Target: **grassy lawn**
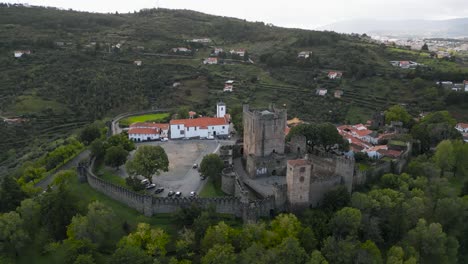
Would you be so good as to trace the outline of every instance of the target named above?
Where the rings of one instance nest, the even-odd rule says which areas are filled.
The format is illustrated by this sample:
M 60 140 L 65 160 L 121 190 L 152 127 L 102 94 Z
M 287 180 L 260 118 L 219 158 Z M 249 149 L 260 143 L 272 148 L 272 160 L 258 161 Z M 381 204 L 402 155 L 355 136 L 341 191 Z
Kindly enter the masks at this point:
M 23 114 L 32 113 L 36 113 L 44 110 L 49 109 L 57 113 L 61 113 L 67 110 L 65 106 L 55 101 L 51 101 L 42 99 L 33 95 L 22 95 L 17 98 L 16 102 L 12 107 L 11 111 L 18 115 Z
M 369 112 L 362 108 L 355 106 L 351 106 L 348 111 L 345 119 L 350 122 L 350 124 L 364 123 L 369 117 L 370 117 Z
M 122 126 L 128 126 L 133 123 L 138 122 L 162 122 L 169 118 L 170 113 L 158 113 L 154 114 L 150 114 L 135 116 L 128 117 L 124 119 L 123 119 L 118 123 Z
M 117 175 L 115 175 L 115 170 L 103 167 L 99 167 L 96 174 L 102 179 L 104 180 L 123 187 L 128 187 L 126 183 L 125 179 Z
M 226 196 L 226 194 L 219 188 L 217 188 L 211 178 L 207 178 L 208 181 L 203 188 L 199 195 L 201 197 L 207 198 L 212 197 L 217 197 Z

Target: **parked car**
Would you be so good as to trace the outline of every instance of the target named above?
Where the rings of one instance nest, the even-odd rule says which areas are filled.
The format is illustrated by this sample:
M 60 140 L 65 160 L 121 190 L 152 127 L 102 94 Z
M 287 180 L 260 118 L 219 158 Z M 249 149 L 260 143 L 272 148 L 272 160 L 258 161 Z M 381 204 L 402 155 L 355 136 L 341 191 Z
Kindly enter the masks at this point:
M 179 191 L 175 193 L 176 198 L 177 197 L 179 197 L 183 194 Z
M 192 191 L 191 193 L 190 191 L 190 197 L 195 197 L 196 196 L 196 192 Z
M 156 184 L 152 183 L 148 185 L 147 184 L 146 189 L 151 189 L 156 187 Z
M 194 164 L 193 164 L 192 168 L 195 169 L 197 169 L 198 168 L 198 164 L 196 163 Z
M 155 190 L 155 194 L 158 194 L 163 192 L 164 190 L 164 188 L 163 187 L 159 187 Z
M 167 195 L 169 197 L 171 197 L 176 194 L 175 193 L 174 191 L 169 191 Z
M 168 140 L 168 138 L 161 138 L 162 143 L 163 142 L 167 142 Z
M 141 179 L 141 184 L 146 186 L 147 185 L 151 184 L 150 183 L 148 179 L 143 179 L 142 181 Z

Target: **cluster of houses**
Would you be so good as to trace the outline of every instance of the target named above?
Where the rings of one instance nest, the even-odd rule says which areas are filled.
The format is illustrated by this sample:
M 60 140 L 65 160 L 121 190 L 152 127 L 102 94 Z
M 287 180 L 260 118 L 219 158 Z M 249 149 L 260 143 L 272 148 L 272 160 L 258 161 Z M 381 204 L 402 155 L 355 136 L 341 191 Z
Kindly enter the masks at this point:
M 135 123 L 131 125 L 128 131 L 128 135 L 129 139 L 137 142 L 148 141 L 175 139 L 189 139 L 193 138 L 208 139 L 212 139 L 218 136 L 225 136 L 229 135 L 230 129 L 230 115 L 226 113 L 226 105 L 222 102 L 217 103 L 217 112 L 215 117 L 203 117 L 195 118 L 196 114 L 195 112 L 189 112 L 189 118 L 185 119 L 172 119 L 169 124 L 151 123 Z
M 206 58 L 203 60 L 203 64 L 208 65 L 212 65 L 220 63 L 220 56 L 225 53 L 223 49 L 223 48 L 218 47 L 214 47 L 212 52 L 210 55 L 210 57 Z M 239 48 L 241 49 L 233 49 L 229 51 L 229 55 L 230 54 L 232 58 L 237 57 L 242 58 L 240 59 L 245 59 L 245 58 L 247 51 L 243 48 Z
M 370 159 L 381 159 L 382 157 L 399 158 L 406 148 L 406 145 L 385 144 L 396 135 L 396 132 L 389 132 L 381 134 L 375 131 L 368 129 L 368 127 L 362 124 L 357 124 L 355 125 L 342 125 L 337 127 L 338 133 L 346 140 L 347 140 L 350 146 L 350 150 L 346 155 L 352 155 L 359 152 L 365 153 Z
M 326 96 L 328 93 L 328 89 L 322 88 L 318 88 L 320 89 L 316 89 L 316 95 L 319 96 Z M 335 90 L 333 94 L 334 97 L 337 98 L 341 98 L 343 96 L 344 92 L 343 90 Z
M 417 67 L 417 66 L 421 66 L 423 65 L 413 61 L 390 61 L 390 64 L 393 66 L 398 67 L 404 69 L 413 69 Z
M 436 84 L 441 86 L 444 88 L 459 92 L 460 91 L 464 92 L 468 92 L 468 80 L 466 80 L 462 82 L 464 83 L 454 83 L 450 81 L 442 81 L 436 82 Z
M 337 79 L 341 79 L 343 74 L 342 72 L 338 71 L 330 71 L 328 74 L 328 78 L 332 80 Z
M 468 123 L 458 123 L 455 128 L 456 129 L 462 134 L 464 142 L 468 142 Z

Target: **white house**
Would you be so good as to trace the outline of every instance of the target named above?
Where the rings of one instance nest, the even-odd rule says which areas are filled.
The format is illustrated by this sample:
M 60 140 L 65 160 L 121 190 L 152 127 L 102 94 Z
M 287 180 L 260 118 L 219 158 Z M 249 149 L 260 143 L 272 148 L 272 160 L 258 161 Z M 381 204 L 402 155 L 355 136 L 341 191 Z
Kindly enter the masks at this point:
M 225 82 L 225 85 L 223 91 L 226 92 L 232 92 L 234 87 L 234 82 L 233 80 L 229 80 Z
M 134 60 L 134 64 L 137 66 L 141 66 L 142 65 L 142 61 L 140 60 L 136 60 L 135 62 Z
M 323 96 L 325 96 L 327 93 L 327 89 L 317 89 L 316 91 L 316 95 Z
M 468 133 L 468 123 L 458 123 L 455 128 L 460 132 L 463 133 Z
M 25 54 L 29 55 L 30 53 L 31 55 L 31 51 L 29 50 L 17 50 L 15 51 L 14 52 L 14 57 L 16 58 L 20 58 Z
M 306 59 L 309 58 L 312 53 L 311 51 L 302 51 L 298 54 L 298 58 Z
M 214 54 L 219 55 L 219 53 L 221 53 L 225 51 L 221 48 L 219 48 L 215 47 L 214 50 Z
M 162 138 L 168 138 L 169 132 L 169 124 L 156 123 L 142 122 L 138 122 L 130 125 L 130 128 L 128 132 L 130 140 L 139 141 L 156 140 Z
M 211 65 L 219 63 L 218 62 L 218 58 L 214 57 L 208 57 L 210 58 L 206 58 L 203 62 L 205 64 Z
M 160 139 L 160 133 L 159 129 L 155 128 L 130 128 L 128 131 L 128 135 L 130 140 L 137 141 L 137 142 L 148 141 L 156 140 Z
M 214 136 L 223 135 L 228 135 L 229 131 L 229 118 L 226 112 L 226 107 L 224 103 L 221 102 L 217 104 L 217 113 L 216 117 L 204 117 L 192 119 L 187 119 L 171 120 L 170 123 L 171 139 L 192 138 L 206 138 Z
M 464 82 L 464 91 L 467 92 L 468 92 L 468 82 L 466 79 Z
M 245 55 L 246 50 L 244 49 L 238 49 L 236 50 L 231 50 L 230 53 L 232 54 L 236 54 L 240 56 L 240 57 L 244 57 Z

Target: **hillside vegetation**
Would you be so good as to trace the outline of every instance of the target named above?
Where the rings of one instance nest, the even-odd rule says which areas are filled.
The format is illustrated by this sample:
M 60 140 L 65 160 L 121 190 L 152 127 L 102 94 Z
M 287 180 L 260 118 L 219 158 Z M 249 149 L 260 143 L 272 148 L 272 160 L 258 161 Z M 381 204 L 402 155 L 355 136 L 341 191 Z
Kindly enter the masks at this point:
M 23 117 L 27 121 L 14 125 L 0 124 L 0 149 L 0 174 L 13 168 L 32 157 L 38 157 L 48 148 L 48 143 L 67 136 L 76 129 L 94 121 L 109 118 L 119 113 L 158 107 L 178 108 L 185 106 L 202 114 L 213 114 L 215 101 L 224 100 L 231 109 L 245 103 L 262 108 L 271 102 L 287 107 L 290 116 L 297 116 L 308 121 L 327 121 L 338 123 L 366 121 L 374 112 L 383 110 L 392 104 L 404 103 L 412 113 L 445 109 L 449 104 L 452 114 L 462 119 L 467 117 L 467 109 L 458 95 L 450 97 L 449 93 L 435 86 L 435 81 L 441 79 L 460 81 L 468 76 L 465 67 L 454 62 L 429 59 L 427 54 L 370 44 L 365 36 L 342 35 L 335 33 L 281 28 L 259 22 L 254 23 L 232 18 L 213 16 L 186 10 L 151 9 L 129 14 L 97 14 L 37 7 L 8 6 L 4 3 L 0 7 L 0 117 Z M 226 51 L 245 47 L 253 63 L 239 63 L 220 65 L 203 65 L 202 60 L 210 55 L 213 47 L 222 47 Z M 391 67 L 388 60 L 414 60 L 430 66 L 414 70 L 402 70 Z M 172 47 L 186 47 L 196 51 L 189 55 L 175 55 L 170 53 Z M 230 78 L 236 81 L 234 93 L 222 93 L 224 82 Z M 344 73 L 342 80 L 328 80 L 328 70 L 338 70 Z M 206 45 L 186 41 L 195 38 L 210 38 L 213 42 Z M 14 50 L 31 50 L 31 54 L 16 59 L 13 55 Z M 297 60 L 299 51 L 312 51 L 312 56 L 305 60 Z M 316 88 L 328 88 L 327 96 L 316 96 Z M 341 99 L 333 98 L 333 92 L 337 89 L 345 91 Z M 135 66 L 134 60 L 142 60 L 142 66 Z M 181 86 L 173 87 L 174 82 L 180 82 Z

